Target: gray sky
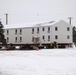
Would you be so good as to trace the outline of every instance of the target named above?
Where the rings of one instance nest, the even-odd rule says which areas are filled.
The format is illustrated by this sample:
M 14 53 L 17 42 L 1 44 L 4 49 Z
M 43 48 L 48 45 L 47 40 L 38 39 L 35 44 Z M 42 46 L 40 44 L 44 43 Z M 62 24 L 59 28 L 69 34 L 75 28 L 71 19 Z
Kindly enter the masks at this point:
M 73 17 L 72 22 L 73 25 L 76 25 L 76 0 L 0 0 L 0 17 L 4 25 L 5 23 L 5 13 L 6 13 L 10 14 L 8 16 L 8 22 L 9 24 L 13 24 L 17 23 L 15 24 L 30 22 L 46 22 L 54 20 L 55 21 L 63 19 L 64 20 L 67 22 L 68 22 L 70 21 L 66 18 L 71 17 Z

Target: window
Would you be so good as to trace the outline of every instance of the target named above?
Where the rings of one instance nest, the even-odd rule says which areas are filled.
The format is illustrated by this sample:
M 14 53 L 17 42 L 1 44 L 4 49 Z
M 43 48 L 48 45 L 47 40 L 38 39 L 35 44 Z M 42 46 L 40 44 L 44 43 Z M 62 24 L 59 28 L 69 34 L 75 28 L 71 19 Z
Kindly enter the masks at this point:
M 67 31 L 70 31 L 70 29 L 71 28 L 67 27 Z
M 20 29 L 20 34 L 22 34 L 22 29 Z
M 15 37 L 15 42 L 17 42 L 17 37 Z
M 50 41 L 50 35 L 48 35 L 48 41 Z
M 42 30 L 45 31 L 45 28 L 43 26 Z
M 7 42 L 9 42 L 9 37 L 7 37 Z
M 50 27 L 48 27 L 48 34 L 50 31 Z
M 58 39 L 58 37 L 59 36 L 55 35 L 55 39 Z
M 39 28 L 37 28 L 37 33 L 39 33 Z
M 42 38 L 44 41 L 45 37 L 45 36 L 43 36 Z
M 70 39 L 70 36 L 68 34 L 67 39 Z
M 55 27 L 55 31 L 58 31 L 58 27 Z
M 9 30 L 7 30 L 7 35 L 9 35 Z
M 34 42 L 34 37 L 32 37 L 32 42 Z
M 16 28 L 15 33 L 17 36 L 17 30 Z
M 34 34 L 34 28 L 32 28 L 32 34 Z
M 22 42 L 22 37 L 20 37 L 20 42 Z

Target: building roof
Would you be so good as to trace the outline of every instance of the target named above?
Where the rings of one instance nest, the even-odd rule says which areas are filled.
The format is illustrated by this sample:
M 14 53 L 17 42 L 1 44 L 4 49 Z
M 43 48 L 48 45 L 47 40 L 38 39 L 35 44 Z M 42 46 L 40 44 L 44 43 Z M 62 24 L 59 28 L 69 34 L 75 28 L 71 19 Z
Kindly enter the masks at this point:
M 53 25 L 57 23 L 63 21 L 64 22 L 66 21 L 61 20 L 57 22 L 55 21 L 53 21 L 41 23 L 37 22 L 33 23 L 29 23 L 19 24 L 14 24 L 4 25 L 4 29 L 9 29 L 20 28 L 24 28 L 35 27 L 48 26 Z

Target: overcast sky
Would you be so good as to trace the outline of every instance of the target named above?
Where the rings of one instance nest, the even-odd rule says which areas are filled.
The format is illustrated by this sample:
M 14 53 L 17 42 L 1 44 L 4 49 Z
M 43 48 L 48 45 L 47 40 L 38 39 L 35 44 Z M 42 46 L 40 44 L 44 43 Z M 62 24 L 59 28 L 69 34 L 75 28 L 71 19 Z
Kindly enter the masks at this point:
M 64 20 L 67 22 L 69 22 L 68 16 L 69 17 L 73 17 L 72 22 L 73 25 L 76 25 L 76 0 L 0 0 L 0 18 L 2 21 L 4 25 L 5 23 L 5 13 L 6 13 L 10 14 L 8 16 L 8 22 L 9 24 L 13 24 L 17 23 L 15 24 L 30 22 L 48 22 L 53 20 L 55 21 L 63 19 Z

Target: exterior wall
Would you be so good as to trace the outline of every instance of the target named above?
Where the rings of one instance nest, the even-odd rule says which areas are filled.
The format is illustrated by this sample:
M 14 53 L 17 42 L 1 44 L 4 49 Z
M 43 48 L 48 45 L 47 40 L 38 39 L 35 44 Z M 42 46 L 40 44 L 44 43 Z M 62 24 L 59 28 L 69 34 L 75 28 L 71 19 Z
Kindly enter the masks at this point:
M 15 35 L 15 30 L 13 29 L 5 29 L 5 33 L 4 34 L 7 41 L 7 38 L 9 38 L 9 42 L 8 40 L 7 44 L 13 43 L 14 45 L 15 41 L 15 37 L 19 35 Z M 7 30 L 9 30 L 9 33 L 7 35 Z
M 51 43 L 52 40 L 48 41 L 48 36 L 49 34 L 51 40 L 51 27 L 49 25 L 50 29 L 50 32 L 48 34 L 48 27 L 44 27 L 44 32 L 43 29 L 42 31 L 43 27 L 35 27 L 34 29 L 34 33 L 32 35 L 32 28 L 22 28 L 22 34 L 20 34 L 20 29 L 5 29 L 5 33 L 4 33 L 6 40 L 8 36 L 9 37 L 9 41 L 8 44 L 12 43 L 15 44 L 28 44 L 26 43 L 30 44 L 28 43 L 33 44 L 35 43 L 33 41 L 32 43 L 32 38 L 36 36 L 38 36 L 40 41 L 38 42 L 41 43 Z M 37 33 L 37 28 L 39 28 L 39 33 Z M 9 30 L 9 34 L 7 36 L 7 30 Z M 17 42 L 15 42 L 15 37 L 17 37 Z M 22 37 L 22 42 L 20 42 L 20 37 Z M 15 34 L 15 30 L 17 30 L 17 34 Z M 45 39 L 42 38 L 44 35 Z
M 50 43 L 51 41 L 52 40 L 48 41 L 48 35 L 49 35 L 51 39 L 51 25 L 50 27 L 50 32 L 48 34 L 48 27 L 44 27 L 44 31 L 43 32 L 43 27 L 38 27 L 33 29 L 35 29 L 34 34 L 31 35 L 34 36 L 38 36 L 40 39 L 40 41 L 38 42 L 43 43 Z M 37 28 L 39 28 L 39 33 L 37 33 Z M 43 39 L 43 35 L 45 38 L 46 39 Z
M 31 35 L 32 37 L 31 33 L 31 29 L 30 28 L 28 29 L 22 29 L 22 35 L 20 35 L 22 38 L 22 42 L 19 43 L 22 44 L 32 43 L 31 40 Z
M 56 23 L 56 24 L 52 26 L 52 41 L 56 41 L 58 43 L 72 43 L 72 39 L 73 41 L 72 36 L 72 26 L 66 23 L 66 22 L 60 21 L 62 22 Z M 58 39 L 55 39 L 55 35 L 58 35 Z M 55 27 L 58 27 L 58 30 L 56 31 L 55 32 Z M 68 26 L 70 30 L 68 31 L 67 32 L 67 28 Z M 66 38 L 69 36 L 69 39 Z
M 21 29 L 22 31 L 21 35 L 20 33 L 20 29 L 5 29 L 5 33 L 4 33 L 6 40 L 7 38 L 8 36 L 9 38 L 9 42 L 7 42 L 8 44 L 12 43 L 13 44 L 22 44 L 31 43 L 31 33 L 29 32 L 31 32 L 30 28 L 28 29 Z M 7 36 L 7 30 L 9 30 L 9 34 Z M 22 37 L 22 41 L 20 43 L 20 37 Z M 15 34 L 15 30 L 17 30 L 17 34 Z M 17 42 L 15 39 L 17 36 Z
M 33 37 L 38 36 L 39 38 L 39 43 L 44 44 L 49 44 L 54 42 L 54 41 L 58 43 L 72 43 L 72 26 L 67 23 L 63 21 L 61 21 L 57 23 L 56 24 L 47 26 L 48 25 L 44 26 L 37 27 L 23 28 L 11 29 L 5 29 L 5 33 L 4 33 L 6 40 L 8 36 L 9 38 L 9 42 L 6 43 L 9 44 L 11 43 L 14 44 L 28 44 L 26 43 L 30 44 L 34 44 L 34 42 L 32 40 Z M 55 35 L 59 36 L 58 37 L 58 39 L 55 39 Z M 34 28 L 34 32 L 32 35 L 32 28 Z M 50 27 L 50 31 L 48 33 L 48 27 Z M 59 30 L 55 31 L 55 27 L 59 28 L 57 29 Z M 67 27 L 71 28 L 69 29 L 71 30 L 67 31 Z M 7 36 L 7 30 L 9 30 L 9 34 Z M 37 32 L 37 28 L 39 28 L 39 33 Z M 15 34 L 15 30 L 17 30 L 17 34 Z M 50 36 L 50 40 L 48 40 L 48 36 Z M 21 35 L 20 33 L 20 29 L 22 30 Z M 45 39 L 41 38 L 44 36 L 45 36 Z M 17 41 L 15 41 L 15 39 L 17 36 Z M 20 41 L 20 36 L 22 39 L 22 41 Z M 67 39 L 67 36 L 69 36 L 69 39 Z M 44 31 L 43 32 L 43 27 L 44 27 Z

